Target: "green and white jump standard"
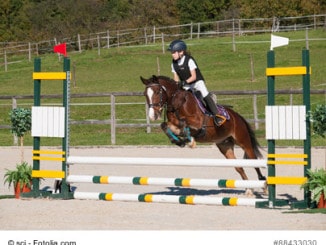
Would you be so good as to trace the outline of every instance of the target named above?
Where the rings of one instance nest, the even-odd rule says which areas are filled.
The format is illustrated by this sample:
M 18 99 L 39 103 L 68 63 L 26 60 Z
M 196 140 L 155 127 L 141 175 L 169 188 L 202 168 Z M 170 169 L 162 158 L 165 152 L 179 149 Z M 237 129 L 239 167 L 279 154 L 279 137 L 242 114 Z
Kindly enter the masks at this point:
M 268 177 L 267 181 L 269 194 L 269 201 L 257 204 L 257 207 L 262 207 L 273 208 L 277 206 L 285 206 L 289 205 L 293 208 L 306 208 L 310 206 L 310 194 L 305 188 L 304 193 L 304 200 L 291 203 L 287 200 L 276 200 L 276 184 L 281 184 L 302 185 L 307 179 L 307 170 L 311 168 L 311 144 L 310 121 L 308 115 L 310 108 L 310 78 L 311 70 L 309 58 L 309 50 L 305 49 L 302 52 L 302 66 L 292 67 L 275 67 L 275 53 L 271 49 L 267 54 L 267 66 L 266 70 L 268 97 L 267 95 L 266 118 L 266 136 L 268 148 Z M 296 76 L 301 75 L 302 81 L 303 105 L 279 106 L 275 105 L 275 76 Z M 275 140 L 302 140 L 304 145 L 303 154 L 275 154 Z M 276 164 L 289 164 L 303 166 L 304 176 L 297 177 L 295 176 L 275 176 L 276 172 Z M 300 161 L 290 161 L 286 158 L 304 159 Z M 275 160 L 284 158 L 288 160 Z

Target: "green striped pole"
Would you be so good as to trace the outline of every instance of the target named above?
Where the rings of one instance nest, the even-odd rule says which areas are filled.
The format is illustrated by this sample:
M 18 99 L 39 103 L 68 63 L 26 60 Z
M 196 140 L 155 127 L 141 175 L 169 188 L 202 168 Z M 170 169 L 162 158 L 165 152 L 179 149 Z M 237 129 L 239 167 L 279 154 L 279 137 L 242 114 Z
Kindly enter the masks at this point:
M 242 198 L 232 197 L 210 197 L 206 196 L 186 195 L 167 195 L 145 194 L 136 194 L 114 193 L 105 193 L 83 192 L 74 192 L 74 199 L 91 200 L 116 201 L 138 202 L 155 203 L 169 203 L 182 204 L 199 205 L 232 206 L 255 206 L 259 202 L 263 202 L 268 200 L 266 199 Z
M 311 109 L 310 108 L 310 65 L 309 50 L 305 49 L 303 50 L 302 51 L 302 65 L 306 67 L 306 74 L 302 76 L 303 98 L 303 104 L 305 105 L 307 118 L 306 119 L 306 138 L 304 141 L 304 153 L 308 155 L 307 160 L 308 164 L 304 166 L 304 177 L 308 177 L 307 172 L 311 167 L 311 138 L 310 121 L 309 114 Z M 305 188 L 304 193 L 304 206 L 309 207 L 311 203 L 310 197 L 310 193 Z
M 221 179 L 211 179 L 179 178 L 145 177 L 139 177 L 117 176 L 102 176 L 80 175 L 69 175 L 67 178 L 68 183 L 83 183 L 106 184 L 120 184 L 143 185 L 162 185 L 171 186 L 192 187 L 197 186 L 208 187 L 231 188 L 265 188 L 266 181 L 252 180 L 243 180 Z
M 41 104 L 41 80 L 39 79 L 35 79 L 34 82 L 34 106 L 40 106 Z M 33 191 L 32 191 L 34 196 L 38 196 L 39 195 L 40 185 L 40 179 L 38 178 L 33 178 L 32 181 L 32 187 Z M 34 72 L 40 72 L 41 70 L 41 59 L 39 58 L 35 58 L 34 61 Z M 39 137 L 33 137 L 33 150 L 40 150 L 40 144 L 41 138 Z M 40 170 L 40 161 L 38 160 L 33 160 L 33 170 Z
M 62 161 L 62 169 L 65 173 L 65 178 L 62 179 L 61 188 L 61 192 L 64 199 L 72 198 L 68 196 L 70 191 L 69 189 L 69 185 L 67 183 L 66 179 L 69 173 L 69 166 L 66 161 L 66 160 L 69 155 L 69 120 L 70 88 L 70 59 L 66 57 L 64 58 L 63 69 L 65 73 L 66 71 L 66 79 L 63 80 L 63 106 L 65 109 L 65 135 L 63 139 L 62 140 L 62 149 L 65 153 L 66 157 L 65 156 L 65 160 Z
M 268 76 L 267 79 L 267 88 L 268 92 L 267 97 L 267 105 L 275 105 L 275 76 Z M 274 207 L 276 198 L 276 186 L 274 185 L 268 185 L 269 199 L 269 208 L 270 208 Z M 267 54 L 267 68 L 271 68 L 275 67 L 275 54 L 273 50 L 269 50 Z M 275 140 L 271 139 L 268 139 L 267 143 L 268 149 L 268 154 L 274 154 L 275 152 Z M 276 172 L 275 169 L 275 165 L 270 165 L 269 163 L 268 168 L 268 176 L 271 177 L 275 177 Z M 270 160 L 276 160 L 274 159 L 267 159 Z

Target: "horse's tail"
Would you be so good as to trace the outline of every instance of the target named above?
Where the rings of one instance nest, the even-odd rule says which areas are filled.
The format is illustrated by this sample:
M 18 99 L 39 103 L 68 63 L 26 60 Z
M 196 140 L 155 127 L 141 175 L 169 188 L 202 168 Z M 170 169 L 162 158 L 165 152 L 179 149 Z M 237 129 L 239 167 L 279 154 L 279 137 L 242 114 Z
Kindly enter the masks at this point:
M 248 132 L 250 136 L 251 143 L 254 150 L 254 152 L 257 158 L 263 158 L 263 156 L 261 152 L 260 151 L 260 147 L 261 147 L 257 139 L 254 131 L 248 122 L 239 114 L 238 114 L 241 119 L 245 124 Z M 244 157 L 246 160 L 248 157 L 245 152 Z

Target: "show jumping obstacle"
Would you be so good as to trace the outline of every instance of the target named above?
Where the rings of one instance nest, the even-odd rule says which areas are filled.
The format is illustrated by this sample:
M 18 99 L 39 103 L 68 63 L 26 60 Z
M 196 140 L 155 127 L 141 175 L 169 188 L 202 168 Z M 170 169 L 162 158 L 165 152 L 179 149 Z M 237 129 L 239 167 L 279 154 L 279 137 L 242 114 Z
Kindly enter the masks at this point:
M 79 199 L 89 199 L 113 201 L 159 202 L 189 204 L 226 205 L 245 205 L 272 208 L 279 205 L 289 205 L 289 201 L 275 200 L 276 185 L 282 184 L 299 185 L 305 182 L 307 177 L 307 171 L 310 167 L 310 129 L 309 122 L 306 118 L 307 113 L 310 109 L 309 77 L 310 73 L 308 50 L 303 50 L 303 66 L 291 68 L 274 68 L 274 51 L 268 52 L 268 67 L 266 71 L 268 79 L 268 105 L 266 109 L 266 134 L 268 142 L 268 160 L 255 160 L 239 159 L 235 160 L 219 159 L 189 159 L 167 158 L 135 158 L 113 157 L 81 157 L 69 155 L 69 125 L 70 63 L 69 58 L 64 58 L 63 72 L 41 72 L 41 63 L 39 58 L 35 59 L 33 76 L 34 82 L 34 105 L 32 109 L 33 162 L 33 187 L 32 192 L 23 196 L 30 197 L 46 197 L 66 199 L 74 198 Z M 169 178 L 112 176 L 69 175 L 69 167 L 78 164 L 100 164 L 133 165 L 192 166 L 236 167 L 234 166 L 268 167 L 268 177 L 266 181 L 211 179 Z M 261 188 L 268 184 L 269 194 L 269 199 L 256 199 L 228 197 L 185 196 L 142 194 L 105 193 L 71 192 L 70 183 L 121 184 L 179 186 L 183 187 L 198 186 L 229 188 Z M 274 106 L 274 77 L 279 75 L 303 75 L 304 92 L 304 106 Z M 41 106 L 40 100 L 41 80 L 63 80 L 63 107 L 49 107 Z M 304 154 L 275 154 L 275 139 L 291 139 L 304 139 Z M 275 176 L 275 167 L 280 164 L 304 165 L 304 177 Z M 57 137 L 62 138 L 62 151 L 40 150 L 41 137 Z M 60 193 L 56 193 L 40 190 L 40 178 L 53 178 L 61 180 Z M 40 170 L 40 161 L 61 161 L 61 170 Z M 305 189 L 304 200 L 299 204 L 303 207 L 307 207 L 309 203 L 308 193 Z M 290 114 L 292 119 L 282 120 Z

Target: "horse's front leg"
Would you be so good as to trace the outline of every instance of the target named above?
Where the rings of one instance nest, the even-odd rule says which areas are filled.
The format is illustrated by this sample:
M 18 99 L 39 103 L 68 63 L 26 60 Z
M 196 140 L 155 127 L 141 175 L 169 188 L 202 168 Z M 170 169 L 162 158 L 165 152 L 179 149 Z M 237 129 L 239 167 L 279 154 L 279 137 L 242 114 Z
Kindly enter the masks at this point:
M 196 146 L 196 142 L 194 138 L 194 137 L 191 136 L 190 129 L 189 127 L 185 127 L 184 126 L 182 135 L 184 138 L 185 142 L 187 142 L 188 146 L 191 148 L 195 148 Z
M 179 137 L 181 130 L 177 127 L 174 125 L 170 123 L 163 122 L 161 125 L 161 127 L 163 131 L 167 136 L 170 139 L 171 143 L 175 144 L 181 147 L 184 147 L 186 143 L 185 140 Z
M 170 139 L 171 143 L 175 144 L 181 147 L 184 147 L 187 143 L 189 147 L 193 148 L 196 146 L 196 142 L 192 136 L 191 137 L 190 129 L 187 127 L 180 128 L 169 122 L 167 123 L 165 122 L 161 124 L 161 127 L 164 132 L 168 137 Z

